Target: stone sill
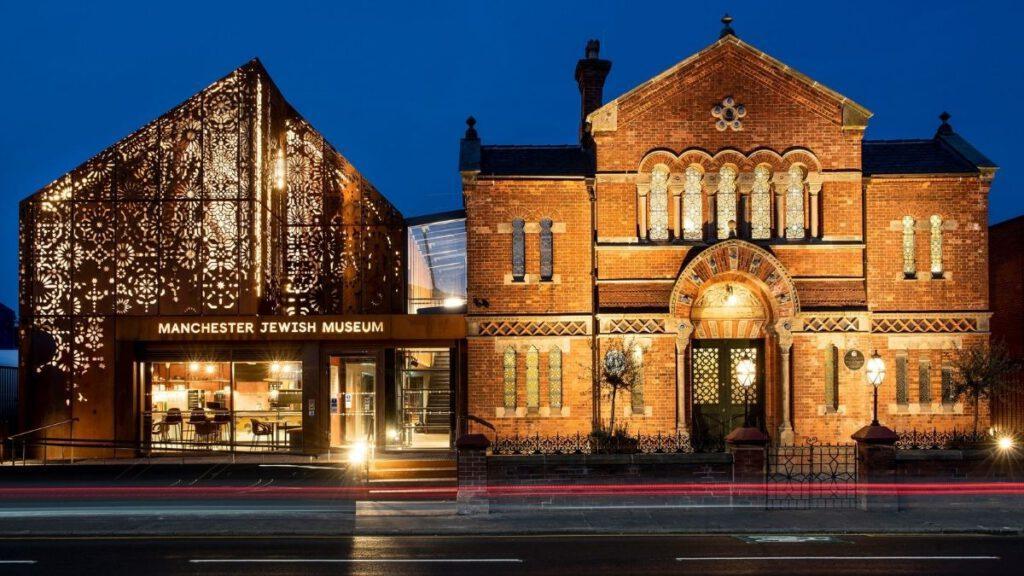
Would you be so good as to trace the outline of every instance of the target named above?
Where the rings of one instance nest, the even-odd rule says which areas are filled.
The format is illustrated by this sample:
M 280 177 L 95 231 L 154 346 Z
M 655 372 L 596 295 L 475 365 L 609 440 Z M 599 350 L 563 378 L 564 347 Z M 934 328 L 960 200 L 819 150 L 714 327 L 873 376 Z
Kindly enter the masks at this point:
M 511 412 L 507 409 L 503 407 L 495 407 L 495 418 L 521 418 L 525 419 L 554 418 L 566 417 L 570 416 L 570 408 L 565 405 L 552 414 L 552 409 L 548 406 L 544 406 L 539 408 L 536 412 L 531 413 L 526 407 L 518 407 Z
M 551 280 L 541 280 L 540 274 L 526 274 L 523 280 L 515 280 L 510 272 L 504 275 L 504 285 L 514 286 L 541 285 L 556 285 L 562 283 L 562 279 L 560 274 L 553 274 Z
M 895 416 L 902 415 L 964 415 L 964 407 L 962 403 L 947 404 L 934 402 L 930 404 L 911 403 L 905 404 L 889 404 L 888 409 L 888 413 Z
M 653 407 L 649 406 L 645 406 L 642 413 L 637 412 L 633 410 L 631 406 L 624 407 L 622 416 L 625 418 L 645 418 L 652 417 L 653 413 Z
M 819 416 L 844 416 L 847 411 L 847 406 L 840 404 L 837 409 L 833 410 L 829 407 L 825 405 L 817 405 L 817 412 Z
M 723 452 L 721 453 L 684 453 L 662 454 L 550 454 L 520 455 L 497 455 L 489 454 L 488 457 L 506 463 L 513 463 L 535 464 L 539 461 L 552 464 L 619 464 L 632 463 L 715 464 L 730 464 L 733 460 L 732 454 Z

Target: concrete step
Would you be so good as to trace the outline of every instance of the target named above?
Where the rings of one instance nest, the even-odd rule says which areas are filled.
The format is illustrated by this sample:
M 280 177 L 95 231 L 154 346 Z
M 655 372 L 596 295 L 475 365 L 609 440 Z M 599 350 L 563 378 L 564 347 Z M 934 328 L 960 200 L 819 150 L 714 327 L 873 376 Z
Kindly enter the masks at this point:
M 402 468 L 372 469 L 368 472 L 370 480 L 379 479 L 409 479 L 432 478 L 447 478 L 454 479 L 458 476 L 455 467 L 436 467 L 432 468 L 420 467 L 414 468 Z
M 372 463 L 372 468 L 376 470 L 403 469 L 426 468 L 436 469 L 439 468 L 449 468 L 454 470 L 457 462 L 453 459 L 445 458 L 430 459 L 424 458 L 402 459 L 398 458 L 388 459 L 375 458 Z

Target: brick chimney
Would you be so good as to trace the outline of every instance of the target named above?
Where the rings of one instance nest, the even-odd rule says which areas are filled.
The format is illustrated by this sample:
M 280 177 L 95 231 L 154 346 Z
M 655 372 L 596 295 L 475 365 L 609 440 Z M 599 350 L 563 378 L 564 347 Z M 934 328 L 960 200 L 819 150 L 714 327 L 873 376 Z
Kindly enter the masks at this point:
M 600 41 L 592 38 L 586 43 L 585 57 L 577 62 L 575 76 L 581 96 L 581 119 L 579 131 L 580 140 L 583 141 L 587 129 L 586 119 L 589 114 L 599 108 L 603 103 L 603 86 L 612 64 L 609 60 L 599 59 Z

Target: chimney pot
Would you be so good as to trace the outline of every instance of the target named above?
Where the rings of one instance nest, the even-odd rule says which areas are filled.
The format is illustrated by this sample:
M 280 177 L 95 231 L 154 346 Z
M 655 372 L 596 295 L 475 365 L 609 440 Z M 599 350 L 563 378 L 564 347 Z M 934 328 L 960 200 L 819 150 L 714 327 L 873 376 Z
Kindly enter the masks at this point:
M 611 67 L 611 61 L 599 58 L 600 48 L 600 42 L 596 39 L 592 39 L 587 42 L 585 50 L 585 58 L 578 61 L 575 70 L 575 76 L 581 96 L 581 114 L 579 130 L 579 136 L 582 143 L 586 140 L 587 126 L 587 116 L 603 105 L 603 86 Z

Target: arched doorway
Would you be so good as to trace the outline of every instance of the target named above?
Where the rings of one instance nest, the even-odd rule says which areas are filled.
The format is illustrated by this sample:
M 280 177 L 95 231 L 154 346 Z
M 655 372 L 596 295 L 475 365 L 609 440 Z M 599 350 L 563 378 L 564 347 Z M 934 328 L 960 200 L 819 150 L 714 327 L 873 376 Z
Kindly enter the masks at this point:
M 685 266 L 676 281 L 671 296 L 670 309 L 677 322 L 676 358 L 677 374 L 677 427 L 691 433 L 696 441 L 719 443 L 732 428 L 743 423 L 743 403 L 735 379 L 735 362 L 744 357 L 753 356 L 757 367 L 756 389 L 751 390 L 754 421 L 779 443 L 791 444 L 794 436 L 791 422 L 790 359 L 793 319 L 800 309 L 794 284 L 782 264 L 766 250 L 749 242 L 731 239 L 706 248 Z
M 702 290 L 691 311 L 691 318 L 694 328 L 689 371 L 691 375 L 691 440 L 697 447 L 705 449 L 716 449 L 724 447 L 724 439 L 732 429 L 746 424 L 763 429 L 765 425 L 765 326 L 769 318 L 766 306 L 755 292 L 740 281 L 725 279 L 714 282 Z M 749 387 L 742 386 L 737 375 L 739 364 L 745 359 L 752 361 L 756 369 L 754 381 Z

